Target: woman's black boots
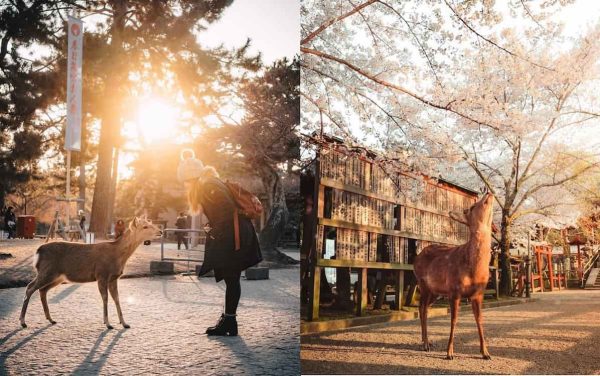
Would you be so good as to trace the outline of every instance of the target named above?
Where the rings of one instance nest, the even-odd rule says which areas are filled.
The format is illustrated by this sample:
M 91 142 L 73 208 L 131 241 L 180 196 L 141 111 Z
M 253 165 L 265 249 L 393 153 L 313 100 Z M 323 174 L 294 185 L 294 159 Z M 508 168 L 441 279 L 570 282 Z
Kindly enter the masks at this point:
M 236 315 L 222 314 L 219 320 L 215 326 L 207 328 L 206 334 L 210 336 L 237 336 L 238 332 L 237 322 Z

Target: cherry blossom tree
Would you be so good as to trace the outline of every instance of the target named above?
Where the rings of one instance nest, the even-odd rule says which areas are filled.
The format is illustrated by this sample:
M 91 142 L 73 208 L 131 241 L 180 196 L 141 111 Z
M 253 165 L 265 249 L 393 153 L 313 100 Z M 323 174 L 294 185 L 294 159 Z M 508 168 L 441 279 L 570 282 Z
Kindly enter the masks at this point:
M 567 2 L 548 1 L 532 6 L 525 2 L 509 2 L 494 6 L 484 2 L 402 2 L 368 1 L 360 3 L 307 1 L 303 7 L 302 65 L 303 69 L 303 126 L 315 129 L 323 119 L 327 130 L 346 137 L 347 142 L 365 144 L 382 149 L 390 156 L 404 155 L 403 164 L 423 171 L 432 176 L 451 176 L 460 183 L 474 187 L 484 186 L 495 194 L 499 209 L 502 280 L 502 292 L 510 293 L 509 252 L 513 228 L 544 216 L 567 221 L 570 206 L 568 186 L 598 170 L 597 151 L 587 150 L 568 140 L 574 130 L 592 133 L 600 112 L 596 101 L 600 43 L 600 28 L 592 27 L 583 36 L 566 38 L 554 16 Z

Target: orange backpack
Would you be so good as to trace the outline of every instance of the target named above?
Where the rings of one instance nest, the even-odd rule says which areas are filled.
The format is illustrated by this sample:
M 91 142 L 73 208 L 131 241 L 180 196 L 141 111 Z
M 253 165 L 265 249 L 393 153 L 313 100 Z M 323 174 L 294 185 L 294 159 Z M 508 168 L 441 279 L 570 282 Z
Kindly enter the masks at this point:
M 263 207 L 259 199 L 254 195 L 252 193 L 241 187 L 239 183 L 227 181 L 224 183 L 229 190 L 238 208 L 234 212 L 234 229 L 235 251 L 240 250 L 240 245 L 239 224 L 238 213 L 250 219 L 255 219 L 260 218 L 263 211 Z
M 232 195 L 236 203 L 238 208 L 238 212 L 243 215 L 250 219 L 255 219 L 260 218 L 263 211 L 263 207 L 259 199 L 254 195 L 250 192 L 243 188 L 239 183 L 235 182 L 226 181 L 225 184 L 228 188 Z

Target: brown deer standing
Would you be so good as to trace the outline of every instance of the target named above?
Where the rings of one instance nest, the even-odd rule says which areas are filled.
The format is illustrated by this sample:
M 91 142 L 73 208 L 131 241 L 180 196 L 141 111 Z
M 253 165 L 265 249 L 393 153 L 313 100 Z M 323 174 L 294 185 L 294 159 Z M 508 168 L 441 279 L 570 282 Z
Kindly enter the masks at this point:
M 432 344 L 428 339 L 427 332 L 427 319 L 428 309 L 438 296 L 447 296 L 450 302 L 451 314 L 451 328 L 447 351 L 447 359 L 453 359 L 454 332 L 458 317 L 459 305 L 461 298 L 470 298 L 472 307 L 479 334 L 481 353 L 484 359 L 491 359 L 484 339 L 482 310 L 483 292 L 488 282 L 489 276 L 489 265 L 491 257 L 491 238 L 494 195 L 488 193 L 480 200 L 464 211 L 464 219 L 453 213 L 449 213 L 452 218 L 468 226 L 470 235 L 468 243 L 458 246 L 431 245 L 427 247 L 414 259 L 414 270 L 420 291 L 420 297 L 419 312 L 421 324 L 423 347 L 424 351 L 430 351 Z
M 103 302 L 103 313 L 104 323 L 108 329 L 113 329 L 108 320 L 107 304 L 109 291 L 115 303 L 119 319 L 124 328 L 130 328 L 124 321 L 119 301 L 117 282 L 123 271 L 126 262 L 142 242 L 150 240 L 160 235 L 161 230 L 146 219 L 134 218 L 125 234 L 115 241 L 90 244 L 63 242 L 56 242 L 45 244 L 39 247 L 34 258 L 34 266 L 37 272 L 37 276 L 27 287 L 19 322 L 23 328 L 27 327 L 25 317 L 29 300 L 33 293 L 39 289 L 40 297 L 46 318 L 53 324 L 57 323 L 51 317 L 48 307 L 46 295 L 49 290 L 66 280 L 78 283 L 98 281 L 98 286 Z

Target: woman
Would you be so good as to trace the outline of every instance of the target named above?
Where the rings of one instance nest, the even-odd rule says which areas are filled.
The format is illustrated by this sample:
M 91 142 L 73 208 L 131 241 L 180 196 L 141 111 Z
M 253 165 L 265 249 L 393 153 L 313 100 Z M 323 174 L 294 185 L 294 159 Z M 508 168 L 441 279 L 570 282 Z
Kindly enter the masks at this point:
M 201 161 L 195 158 L 192 151 L 184 151 L 178 170 L 178 178 L 186 184 L 188 191 L 188 200 L 193 213 L 201 212 L 208 218 L 209 224 L 205 227 L 206 233 L 205 256 L 199 275 L 203 275 L 214 269 L 216 282 L 225 280 L 226 287 L 224 312 L 215 326 L 207 329 L 205 334 L 236 336 L 238 332 L 236 313 L 241 293 L 240 279 L 241 271 L 262 261 L 260 248 L 254 227 L 251 221 L 242 215 L 238 215 L 240 248 L 236 250 L 235 242 L 234 215 L 236 204 L 232 195 L 227 186 L 219 179 L 219 175 L 213 167 L 208 166 L 204 167 Z

